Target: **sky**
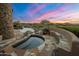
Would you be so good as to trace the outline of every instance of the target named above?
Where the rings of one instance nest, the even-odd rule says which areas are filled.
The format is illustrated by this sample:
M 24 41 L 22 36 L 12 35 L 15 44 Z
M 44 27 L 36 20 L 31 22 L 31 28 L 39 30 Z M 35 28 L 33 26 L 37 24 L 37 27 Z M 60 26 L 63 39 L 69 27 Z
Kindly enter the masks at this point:
M 15 21 L 19 21 L 27 23 L 27 22 L 30 23 L 38 23 L 42 21 L 43 20 L 47 20 L 53 23 L 53 22 L 56 23 L 63 23 L 67 22 L 72 23 L 79 23 L 79 3 L 13 3 L 12 6 L 13 11 L 12 16 L 13 14 L 13 20 Z

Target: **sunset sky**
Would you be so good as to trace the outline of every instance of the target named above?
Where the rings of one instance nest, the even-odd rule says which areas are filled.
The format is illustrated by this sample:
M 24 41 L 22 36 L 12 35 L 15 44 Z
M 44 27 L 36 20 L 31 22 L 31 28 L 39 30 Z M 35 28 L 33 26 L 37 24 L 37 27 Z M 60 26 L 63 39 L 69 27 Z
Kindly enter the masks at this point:
M 40 3 L 42 4 L 38 3 L 24 3 L 26 4 L 22 3 L 18 3 L 16 4 L 12 4 L 13 14 L 13 20 L 18 20 L 22 22 L 24 22 L 28 23 L 26 22 L 35 23 L 37 22 L 38 23 L 43 20 L 45 20 L 45 19 L 50 21 L 51 22 L 57 22 L 62 23 L 66 22 L 75 23 L 79 23 L 79 4 L 75 3 L 69 3 L 71 4 L 67 3 Z

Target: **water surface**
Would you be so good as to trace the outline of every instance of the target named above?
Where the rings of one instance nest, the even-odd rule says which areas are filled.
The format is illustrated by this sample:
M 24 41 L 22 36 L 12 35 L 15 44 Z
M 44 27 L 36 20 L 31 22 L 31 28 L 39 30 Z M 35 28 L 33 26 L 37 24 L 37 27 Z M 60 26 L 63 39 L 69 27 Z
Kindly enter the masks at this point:
M 42 38 L 36 37 L 30 37 L 28 40 L 16 47 L 19 48 L 35 48 L 42 44 L 44 41 Z

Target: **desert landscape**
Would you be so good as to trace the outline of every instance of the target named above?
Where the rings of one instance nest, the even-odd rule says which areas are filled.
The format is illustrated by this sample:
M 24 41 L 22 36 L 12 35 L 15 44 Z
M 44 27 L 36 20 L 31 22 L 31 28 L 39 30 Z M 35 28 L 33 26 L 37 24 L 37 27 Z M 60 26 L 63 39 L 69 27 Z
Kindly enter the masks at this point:
M 13 4 L 7 3 L 0 3 L 0 56 L 79 56 L 79 18 L 77 17 L 79 9 L 79 7 L 78 9 L 79 4 L 72 4 L 74 3 L 69 4 L 57 3 L 59 4 L 55 3 L 32 3 L 34 4 L 30 3 L 11 3 Z M 75 9 L 72 8 L 74 7 Z

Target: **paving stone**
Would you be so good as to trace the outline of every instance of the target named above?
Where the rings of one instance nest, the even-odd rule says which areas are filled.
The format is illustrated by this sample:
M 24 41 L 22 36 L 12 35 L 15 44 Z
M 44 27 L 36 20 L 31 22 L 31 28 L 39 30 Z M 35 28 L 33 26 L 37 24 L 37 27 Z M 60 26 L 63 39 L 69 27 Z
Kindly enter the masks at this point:
M 23 56 L 26 50 L 27 49 L 19 49 L 17 48 L 14 50 L 17 55 L 19 56 Z

